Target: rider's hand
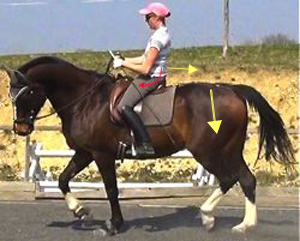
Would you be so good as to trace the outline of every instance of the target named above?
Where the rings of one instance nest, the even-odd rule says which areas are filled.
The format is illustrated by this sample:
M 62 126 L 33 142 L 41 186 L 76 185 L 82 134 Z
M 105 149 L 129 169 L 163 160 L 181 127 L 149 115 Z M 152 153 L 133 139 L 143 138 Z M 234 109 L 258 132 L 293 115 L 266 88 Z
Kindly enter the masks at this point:
M 124 61 L 123 59 L 119 58 L 115 58 L 113 62 L 113 68 L 118 68 L 122 66 Z

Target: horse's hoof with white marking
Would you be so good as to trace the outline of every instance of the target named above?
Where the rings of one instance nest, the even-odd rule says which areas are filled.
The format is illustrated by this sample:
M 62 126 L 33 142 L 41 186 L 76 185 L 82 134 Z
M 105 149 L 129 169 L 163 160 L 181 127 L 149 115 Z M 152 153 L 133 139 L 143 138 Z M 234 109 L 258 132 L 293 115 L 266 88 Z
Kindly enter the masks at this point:
M 83 223 L 83 225 L 87 226 L 91 226 L 93 223 L 93 215 L 90 213 L 86 214 L 84 214 L 80 219 Z
M 256 224 L 250 224 L 240 223 L 240 224 L 233 227 L 232 229 L 232 233 L 245 233 L 247 230 L 252 229 L 256 227 Z
M 96 236 L 106 237 L 107 235 L 107 231 L 101 228 L 99 229 L 93 230 L 93 235 Z
M 90 208 L 81 206 L 77 210 L 73 212 L 75 217 L 79 218 L 79 220 L 81 220 L 83 224 L 87 226 L 92 223 L 93 219 L 93 216 L 91 212 Z
M 211 231 L 213 228 L 215 224 L 215 218 L 211 215 L 207 214 L 203 212 L 201 213 L 202 223 L 203 225 L 207 231 Z
M 233 232 L 231 233 L 245 233 L 246 229 L 246 228 L 245 224 L 241 223 L 241 224 L 234 226 L 231 231 Z

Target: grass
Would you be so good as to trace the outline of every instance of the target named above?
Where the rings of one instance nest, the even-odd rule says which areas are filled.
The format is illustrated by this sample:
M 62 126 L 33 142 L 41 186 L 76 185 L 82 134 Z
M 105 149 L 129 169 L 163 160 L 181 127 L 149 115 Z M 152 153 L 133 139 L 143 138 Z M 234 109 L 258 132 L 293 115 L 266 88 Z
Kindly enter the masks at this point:
M 221 58 L 222 50 L 221 46 L 183 48 L 181 49 L 174 49 L 170 55 L 169 60 L 169 67 L 188 67 L 188 63 L 194 66 L 200 70 L 195 73 L 195 76 L 200 75 L 206 72 L 213 72 L 217 73 L 224 70 L 233 69 L 242 70 L 251 73 L 261 70 L 278 71 L 284 70 L 297 71 L 298 69 L 298 54 L 299 44 L 291 44 L 284 46 L 253 45 L 245 46 L 239 46 L 229 49 L 227 58 L 225 59 Z M 65 53 L 51 54 L 51 55 L 63 58 L 80 67 L 95 70 L 99 72 L 104 72 L 110 57 L 107 52 L 80 52 L 78 53 Z M 13 56 L 1 56 L 0 61 L 1 65 L 5 65 L 11 68 L 17 68 L 28 61 L 42 55 L 15 55 Z M 144 52 L 141 50 L 122 51 L 123 56 L 135 56 L 140 55 Z

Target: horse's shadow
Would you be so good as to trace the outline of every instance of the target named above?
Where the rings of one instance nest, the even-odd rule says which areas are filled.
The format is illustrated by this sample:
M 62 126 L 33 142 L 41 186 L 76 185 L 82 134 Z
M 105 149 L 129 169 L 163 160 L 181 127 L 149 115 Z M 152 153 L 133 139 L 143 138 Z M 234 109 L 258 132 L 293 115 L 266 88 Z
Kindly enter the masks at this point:
M 193 228 L 203 228 L 199 208 L 195 207 L 187 207 L 185 208 L 179 208 L 175 210 L 175 212 L 159 216 L 154 216 L 131 219 L 126 220 L 120 231 L 121 233 L 132 229 L 140 229 L 144 230 L 148 232 L 157 232 L 180 228 L 184 227 Z M 47 225 L 49 227 L 67 228 L 70 227 L 76 230 L 83 230 L 87 231 L 90 230 L 105 229 L 105 220 L 98 220 L 94 219 L 87 224 L 79 220 L 71 221 L 72 222 L 55 221 Z M 225 228 L 231 227 L 240 222 L 242 218 L 236 217 L 216 217 L 216 224 L 214 229 Z
M 91 220 L 87 222 L 80 220 L 74 220 L 69 222 L 59 221 L 54 221 L 47 225 L 47 227 L 63 228 L 67 228 L 71 227 L 72 229 L 77 230 L 87 231 L 96 230 L 100 228 L 104 229 L 105 227 L 105 221 L 101 220 Z

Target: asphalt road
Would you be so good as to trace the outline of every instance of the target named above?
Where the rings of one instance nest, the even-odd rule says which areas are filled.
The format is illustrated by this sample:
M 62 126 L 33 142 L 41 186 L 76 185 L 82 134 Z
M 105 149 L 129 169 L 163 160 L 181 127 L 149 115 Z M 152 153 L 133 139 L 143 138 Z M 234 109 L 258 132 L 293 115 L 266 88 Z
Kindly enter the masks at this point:
M 244 235 L 238 234 L 231 234 L 231 227 L 239 223 L 242 219 L 244 212 L 244 208 L 226 207 L 221 207 L 216 210 L 216 226 L 214 230 L 210 232 L 205 231 L 201 224 L 199 209 L 194 206 L 156 206 L 154 200 L 152 205 L 141 205 L 129 203 L 122 203 L 122 209 L 126 222 L 121 233 L 113 237 L 104 236 L 101 228 L 105 220 L 109 218 L 109 209 L 106 202 L 90 202 L 86 205 L 92 208 L 94 216 L 94 223 L 87 228 L 82 228 L 79 223 L 67 209 L 64 201 L 43 201 L 15 202 L 1 201 L 0 206 L 0 241 L 67 241 L 108 240 L 149 241 L 153 240 L 180 241 L 192 241 L 196 240 L 215 241 L 293 241 L 299 240 L 299 210 L 294 208 L 271 208 L 265 207 L 259 209 L 259 226 L 255 229 L 248 232 Z

